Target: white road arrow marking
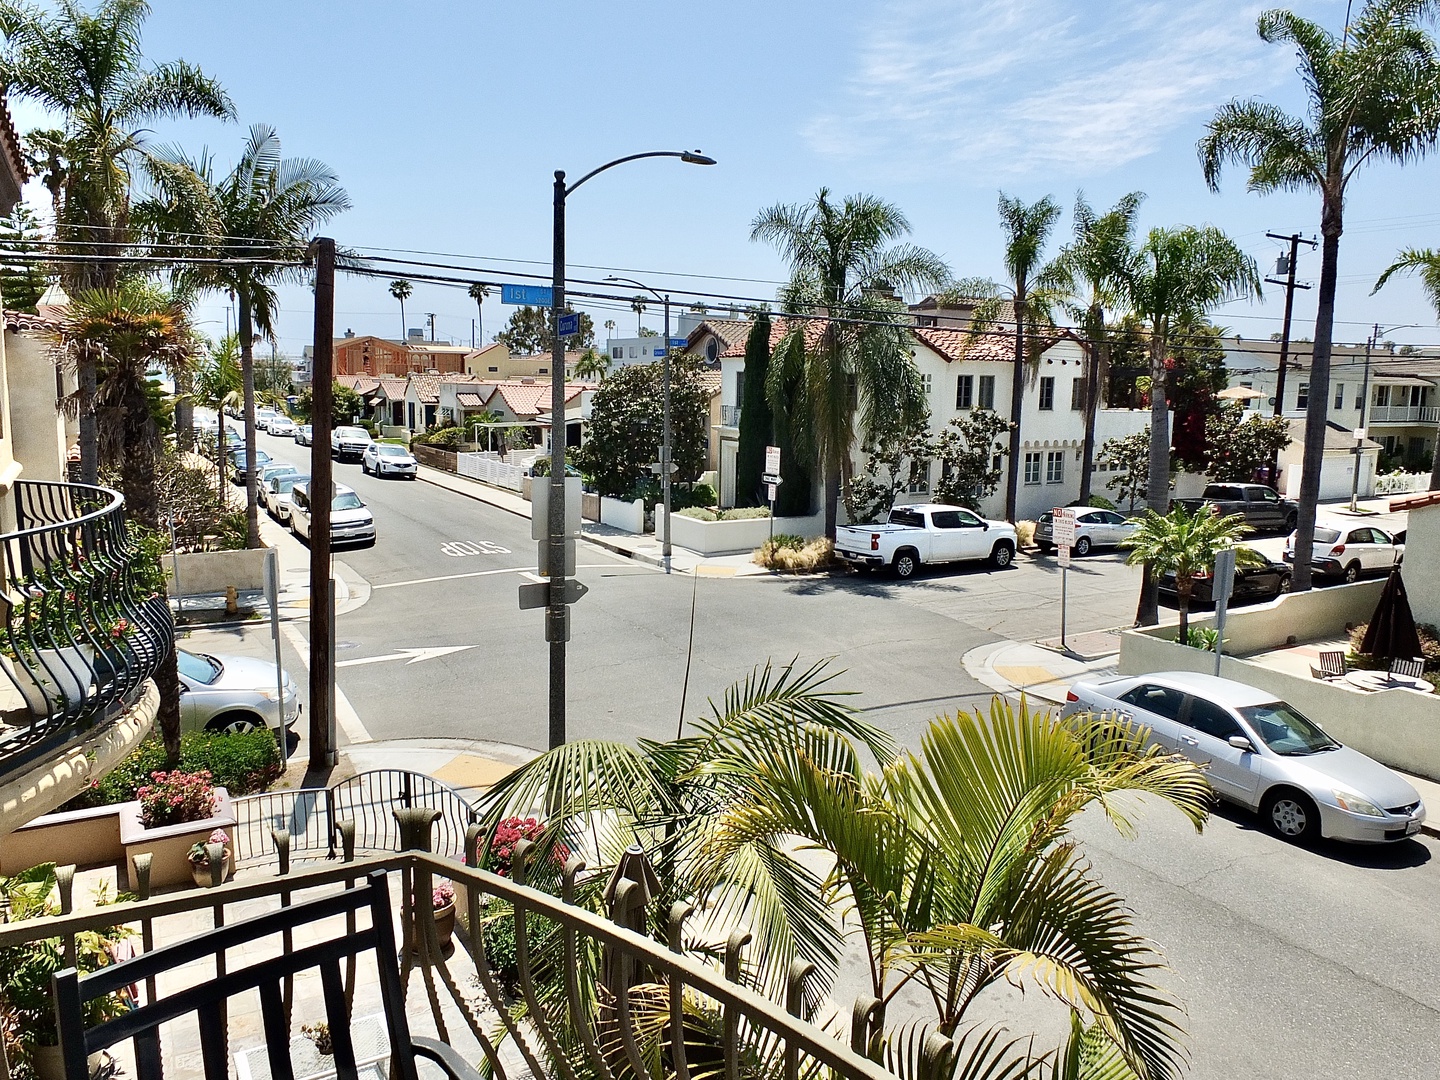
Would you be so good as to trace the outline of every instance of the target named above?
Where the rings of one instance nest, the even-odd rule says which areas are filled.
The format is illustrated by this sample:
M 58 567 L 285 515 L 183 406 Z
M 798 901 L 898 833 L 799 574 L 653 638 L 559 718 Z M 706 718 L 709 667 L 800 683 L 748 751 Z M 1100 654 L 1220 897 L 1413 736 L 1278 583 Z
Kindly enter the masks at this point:
M 394 653 L 348 660 L 336 663 L 336 668 L 350 667 L 397 660 L 404 660 L 407 665 L 424 660 L 468 650 L 478 646 L 470 645 L 468 646 L 457 646 L 422 648 L 405 648 Z

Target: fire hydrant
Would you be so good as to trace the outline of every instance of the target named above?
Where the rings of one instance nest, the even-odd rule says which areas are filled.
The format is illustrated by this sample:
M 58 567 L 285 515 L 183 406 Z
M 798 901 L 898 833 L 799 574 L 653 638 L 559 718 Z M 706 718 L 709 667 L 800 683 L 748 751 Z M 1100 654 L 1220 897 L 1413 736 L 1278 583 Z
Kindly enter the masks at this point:
M 227 615 L 236 615 L 239 613 L 238 608 L 238 588 L 232 585 L 226 587 L 226 604 L 225 611 Z

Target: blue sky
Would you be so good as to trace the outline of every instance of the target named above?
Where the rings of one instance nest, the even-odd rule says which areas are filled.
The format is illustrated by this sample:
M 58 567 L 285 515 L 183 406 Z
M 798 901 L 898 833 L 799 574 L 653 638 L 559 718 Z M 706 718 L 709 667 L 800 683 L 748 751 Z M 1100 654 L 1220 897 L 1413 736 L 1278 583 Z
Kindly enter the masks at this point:
M 604 276 L 575 264 L 627 269 L 658 286 L 768 297 L 786 270 L 769 249 L 748 240 L 750 220 L 763 205 L 808 200 L 822 184 L 838 194 L 867 191 L 897 204 L 913 224 L 913 240 L 942 254 L 958 276 L 1001 274 L 995 202 L 1000 189 L 1030 200 L 1053 193 L 1068 209 L 1051 250 L 1069 234 L 1068 208 L 1078 188 L 1098 207 L 1133 189 L 1147 192 L 1142 226 L 1211 223 L 1226 229 L 1270 271 L 1279 246 L 1263 233 L 1318 230 L 1318 196 L 1248 194 L 1242 172 L 1229 170 L 1218 195 L 1205 189 L 1193 147 L 1214 107 L 1234 96 L 1257 95 L 1295 109 L 1300 91 L 1292 54 L 1255 36 L 1257 6 L 1218 0 L 1078 4 L 1070 0 L 731 0 L 727 3 L 556 0 L 305 3 L 264 1 L 156 0 L 144 44 L 153 60 L 184 57 L 223 81 L 238 105 L 240 125 L 192 121 L 163 125 L 154 138 L 210 149 L 228 167 L 252 121 L 275 125 L 288 155 L 320 157 L 337 171 L 356 205 L 326 230 L 346 247 L 416 249 L 549 264 L 551 173 L 561 167 L 575 177 L 607 159 L 642 150 L 698 147 L 721 161 L 714 169 L 661 160 L 626 165 L 587 184 L 569 203 L 568 254 L 574 276 Z M 1363 341 L 1370 323 L 1423 325 L 1391 335 L 1397 342 L 1440 343 L 1435 315 L 1412 280 L 1368 296 L 1375 278 L 1402 245 L 1440 246 L 1439 155 L 1407 168 L 1374 166 L 1353 183 L 1341 258 L 1336 340 Z M 342 278 L 337 287 L 337 328 L 395 336 L 401 319 L 382 282 Z M 412 327 L 434 311 L 439 335 L 469 342 L 474 305 L 461 291 L 418 283 L 406 310 Z M 1216 312 L 1215 321 L 1251 338 L 1279 330 L 1281 290 L 1271 289 L 1263 303 L 1235 303 Z M 310 338 L 309 292 L 286 290 L 279 329 L 281 350 L 295 354 Z M 1296 10 L 1338 27 L 1344 0 L 1316 0 Z M 1295 336 L 1310 336 L 1314 290 L 1297 295 Z M 223 328 L 224 303 L 216 299 L 199 312 L 211 333 Z M 509 315 L 495 297 L 485 304 L 486 337 Z M 594 309 L 597 328 L 609 317 L 633 334 L 635 314 Z M 19 102 L 13 108 L 22 132 L 41 118 Z M 1301 256 L 1301 279 L 1318 279 L 1318 256 Z M 542 274 L 544 265 L 489 263 Z M 739 280 L 695 280 L 680 274 L 715 275 Z

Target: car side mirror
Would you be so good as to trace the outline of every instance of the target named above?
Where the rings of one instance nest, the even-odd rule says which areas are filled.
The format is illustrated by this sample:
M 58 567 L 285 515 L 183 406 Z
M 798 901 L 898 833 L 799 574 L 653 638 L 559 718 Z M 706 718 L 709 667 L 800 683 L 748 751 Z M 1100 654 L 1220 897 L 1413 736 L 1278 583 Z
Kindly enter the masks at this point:
M 1230 746 L 1247 753 L 1254 753 L 1254 746 L 1246 736 L 1240 735 L 1232 735 L 1227 740 Z
M 982 531 L 988 531 L 989 526 L 988 521 L 982 521 L 981 524 Z

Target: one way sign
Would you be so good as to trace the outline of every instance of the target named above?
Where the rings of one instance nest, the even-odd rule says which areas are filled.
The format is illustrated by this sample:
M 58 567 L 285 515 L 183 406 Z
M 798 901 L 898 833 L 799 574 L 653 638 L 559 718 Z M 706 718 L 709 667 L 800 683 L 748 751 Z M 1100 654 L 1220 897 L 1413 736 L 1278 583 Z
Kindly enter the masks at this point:
M 549 607 L 551 584 L 547 581 L 531 583 L 522 583 L 519 587 L 519 606 L 521 610 L 528 610 Z M 571 578 L 566 581 L 565 605 L 572 605 L 589 592 L 588 587 L 578 580 Z

